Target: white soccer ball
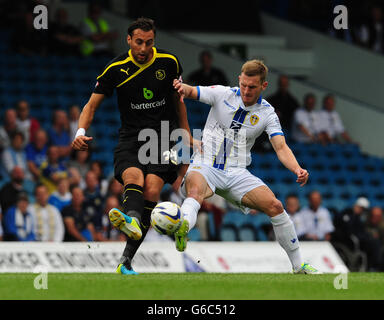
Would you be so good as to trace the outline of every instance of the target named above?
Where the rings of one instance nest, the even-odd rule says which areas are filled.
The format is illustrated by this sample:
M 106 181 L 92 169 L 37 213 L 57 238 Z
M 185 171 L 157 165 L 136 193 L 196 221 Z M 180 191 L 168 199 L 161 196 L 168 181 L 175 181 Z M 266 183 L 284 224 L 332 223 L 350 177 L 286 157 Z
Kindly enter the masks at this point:
M 179 206 L 172 202 L 162 202 L 158 204 L 153 210 L 151 214 L 151 224 L 154 229 L 158 232 L 163 235 L 173 235 L 180 227 L 183 221 L 183 214 Z

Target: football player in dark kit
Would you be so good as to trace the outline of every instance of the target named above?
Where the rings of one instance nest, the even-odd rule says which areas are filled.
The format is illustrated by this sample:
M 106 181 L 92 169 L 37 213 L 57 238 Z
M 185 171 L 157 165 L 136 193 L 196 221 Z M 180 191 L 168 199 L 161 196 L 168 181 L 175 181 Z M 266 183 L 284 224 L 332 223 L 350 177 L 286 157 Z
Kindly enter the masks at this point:
M 174 55 L 154 47 L 154 41 L 156 32 L 153 20 L 146 18 L 139 18 L 129 26 L 127 40 L 130 50 L 111 61 L 97 78 L 97 82 L 93 93 L 81 113 L 78 124 L 79 128 L 72 145 L 75 150 L 83 150 L 88 148 L 87 143 L 93 138 L 85 136 L 85 131 L 90 127 L 95 111 L 106 96 L 111 96 L 115 88 L 117 95 L 122 126 L 119 130 L 119 140 L 114 153 L 114 166 L 115 178 L 124 185 L 124 193 L 123 212 L 114 207 L 109 213 L 110 222 L 129 237 L 118 268 L 117 272 L 123 274 L 136 274 L 131 265 L 132 259 L 143 240 L 150 225 L 150 214 L 159 199 L 161 190 L 165 183 L 174 183 L 178 177 L 178 167 L 170 161 L 164 164 L 163 155 L 170 154 L 170 149 L 162 150 L 161 139 L 167 139 L 171 147 L 175 142 L 169 141 L 169 137 L 161 137 L 158 143 L 158 160 L 144 165 L 139 156 L 139 149 L 147 142 L 139 141 L 139 134 L 142 129 L 154 129 L 160 137 L 162 121 L 168 121 L 170 134 L 174 129 L 181 128 L 186 130 L 191 145 L 200 143 L 192 139 L 187 118 L 186 107 L 180 100 L 173 86 L 173 79 L 178 79 L 183 71 L 178 60 Z

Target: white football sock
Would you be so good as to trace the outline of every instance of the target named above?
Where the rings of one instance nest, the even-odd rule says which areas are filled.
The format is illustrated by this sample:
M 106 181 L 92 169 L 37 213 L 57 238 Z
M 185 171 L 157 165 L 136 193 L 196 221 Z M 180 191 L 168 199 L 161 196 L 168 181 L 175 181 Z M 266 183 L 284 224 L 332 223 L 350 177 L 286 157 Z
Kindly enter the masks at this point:
M 184 201 L 181 207 L 184 217 L 189 223 L 189 230 L 190 230 L 195 226 L 198 212 L 201 206 L 200 205 L 198 201 L 191 197 L 187 197 Z
M 289 258 L 291 263 L 294 270 L 300 268 L 303 262 L 299 245 L 299 241 L 292 221 L 284 209 L 282 213 L 270 218 L 272 223 L 276 239 L 284 250 L 285 250 Z

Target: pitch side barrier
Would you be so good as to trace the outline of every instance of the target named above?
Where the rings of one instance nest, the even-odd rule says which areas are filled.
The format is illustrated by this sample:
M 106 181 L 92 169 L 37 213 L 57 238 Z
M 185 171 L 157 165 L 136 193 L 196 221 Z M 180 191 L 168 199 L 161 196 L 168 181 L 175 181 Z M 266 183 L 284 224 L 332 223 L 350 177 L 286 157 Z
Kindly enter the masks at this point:
M 185 252 L 181 253 L 176 250 L 173 242 L 153 242 L 145 241 L 141 246 L 133 261 L 133 268 L 140 273 L 167 272 L 181 273 L 186 272 L 244 273 L 287 273 L 291 271 L 290 263 L 285 253 L 277 242 L 190 242 Z M 125 244 L 121 242 L 94 242 L 82 243 L 76 242 L 54 243 L 32 242 L 1 242 L 0 247 L 0 273 L 17 272 L 39 272 L 42 268 L 48 272 L 95 272 L 114 273 Z M 348 272 L 347 268 L 330 243 L 326 242 L 301 242 L 302 253 L 305 261 L 314 265 L 320 270 L 326 273 Z

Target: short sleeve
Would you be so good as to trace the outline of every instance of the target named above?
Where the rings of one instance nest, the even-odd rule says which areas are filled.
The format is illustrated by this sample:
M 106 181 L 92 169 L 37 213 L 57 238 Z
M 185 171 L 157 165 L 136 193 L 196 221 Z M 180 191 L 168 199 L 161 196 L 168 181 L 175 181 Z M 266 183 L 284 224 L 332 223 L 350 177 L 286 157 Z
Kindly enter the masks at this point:
M 324 227 L 324 233 L 330 233 L 334 231 L 334 226 L 332 222 L 332 219 L 329 210 L 325 208 L 323 208 L 323 212 L 322 213 L 324 220 L 324 224 L 323 229 Z
M 320 132 L 327 131 L 328 127 L 328 123 L 327 114 L 326 115 L 325 111 L 320 111 L 318 112 L 317 123 L 317 131 Z
M 64 218 L 69 217 L 73 217 L 73 216 L 70 206 L 67 206 L 63 208 L 61 212 L 62 217 Z
M 307 118 L 305 113 L 301 110 L 297 110 L 295 113 L 294 118 L 296 123 L 302 125 L 306 126 L 307 124 Z
M 177 71 L 176 69 L 177 78 L 181 77 L 182 73 L 183 73 L 183 69 L 181 65 L 180 61 L 176 56 L 177 64 Z
M 344 132 L 345 130 L 345 129 L 339 114 L 335 112 L 334 116 L 335 126 L 335 127 L 337 134 L 340 134 Z
M 34 161 L 35 159 L 35 153 L 31 144 L 30 142 L 26 147 L 25 149 L 26 157 L 27 161 Z
M 274 136 L 279 135 L 284 135 L 279 119 L 276 113 L 275 112 L 271 112 L 268 117 L 267 122 L 265 129 L 265 131 L 268 135 L 270 139 Z
M 197 100 L 210 105 L 212 106 L 224 95 L 228 88 L 220 85 L 216 85 L 218 86 L 197 86 L 198 95 Z
M 103 72 L 102 74 L 97 77 L 97 81 L 93 93 L 103 94 L 109 97 L 112 96 L 114 88 L 116 87 L 117 83 L 115 75 L 114 70 L 113 68 L 107 67 Z

